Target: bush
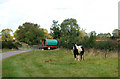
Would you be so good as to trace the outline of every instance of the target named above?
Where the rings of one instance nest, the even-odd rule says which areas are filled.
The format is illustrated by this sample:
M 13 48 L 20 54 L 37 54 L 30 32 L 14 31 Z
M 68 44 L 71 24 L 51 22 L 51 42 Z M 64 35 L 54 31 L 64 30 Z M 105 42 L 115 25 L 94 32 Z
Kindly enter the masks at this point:
M 107 49 L 111 51 L 112 50 L 118 50 L 118 43 L 114 40 L 112 41 L 100 41 L 96 42 L 96 47 L 94 48 L 99 49 L 104 50 L 102 49 L 106 50 L 107 50 Z
M 19 42 L 9 41 L 2 41 L 2 48 L 12 49 L 13 48 L 18 49 L 18 47 L 22 46 Z
M 102 41 L 96 41 L 95 38 L 91 37 L 92 38 L 88 37 L 84 37 L 82 38 L 73 38 L 75 39 L 71 38 L 67 39 L 68 38 L 60 38 L 58 41 L 58 46 L 64 48 L 72 49 L 72 43 L 76 43 L 78 45 L 82 45 L 84 48 L 89 49 L 91 48 L 103 50 L 110 50 L 110 51 L 114 50 L 118 50 L 118 42 L 114 40 Z

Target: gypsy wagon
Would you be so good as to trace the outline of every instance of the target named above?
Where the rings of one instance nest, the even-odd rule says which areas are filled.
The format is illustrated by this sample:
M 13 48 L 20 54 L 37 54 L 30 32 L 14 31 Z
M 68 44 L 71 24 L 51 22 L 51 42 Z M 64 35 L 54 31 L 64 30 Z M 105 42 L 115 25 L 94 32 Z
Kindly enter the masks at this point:
M 55 39 L 42 39 L 42 45 L 43 49 L 56 49 L 57 47 L 57 40 Z

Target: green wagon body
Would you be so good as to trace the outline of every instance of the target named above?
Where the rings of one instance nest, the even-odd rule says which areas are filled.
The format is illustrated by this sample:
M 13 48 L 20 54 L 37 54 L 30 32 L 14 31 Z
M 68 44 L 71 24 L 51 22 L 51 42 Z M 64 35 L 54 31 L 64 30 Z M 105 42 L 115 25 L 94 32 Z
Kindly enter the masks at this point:
M 52 49 L 57 48 L 57 40 L 55 39 L 43 39 L 42 41 L 42 45 L 44 49 L 48 49 L 48 48 Z
M 45 45 L 55 45 L 56 47 L 57 43 L 57 40 L 53 39 L 46 39 L 47 44 Z

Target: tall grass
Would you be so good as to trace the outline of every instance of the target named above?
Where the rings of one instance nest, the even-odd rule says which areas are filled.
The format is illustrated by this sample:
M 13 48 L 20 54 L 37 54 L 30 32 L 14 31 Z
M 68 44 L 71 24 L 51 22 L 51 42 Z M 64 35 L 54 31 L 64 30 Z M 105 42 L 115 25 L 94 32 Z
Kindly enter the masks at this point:
M 85 52 L 86 54 L 92 56 L 90 55 L 95 56 L 100 56 L 102 58 L 109 58 L 113 57 L 111 58 L 116 57 L 118 57 L 118 50 L 108 51 L 110 50 L 103 50 L 91 48 L 92 49 L 86 49 Z M 105 57 L 105 56 L 106 56 L 107 57 Z

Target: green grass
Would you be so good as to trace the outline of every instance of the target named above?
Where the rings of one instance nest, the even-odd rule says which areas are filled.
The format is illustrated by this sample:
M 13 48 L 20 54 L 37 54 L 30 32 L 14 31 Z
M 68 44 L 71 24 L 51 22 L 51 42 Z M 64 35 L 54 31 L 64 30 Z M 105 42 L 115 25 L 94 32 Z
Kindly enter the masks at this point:
M 40 50 L 36 50 L 24 53 L 8 58 L 4 60 L 3 61 L 2 66 L 3 72 L 2 70 L 3 77 L 117 77 L 118 75 L 118 60 L 117 55 L 111 56 L 113 54 L 109 54 L 108 56 L 109 57 L 105 59 L 104 56 L 100 55 L 95 55 L 97 56 L 86 54 L 85 57 L 85 61 L 74 61 L 73 55 L 71 51 L 69 50 L 63 49 L 59 49 L 61 50 L 43 50 L 45 51 Z

